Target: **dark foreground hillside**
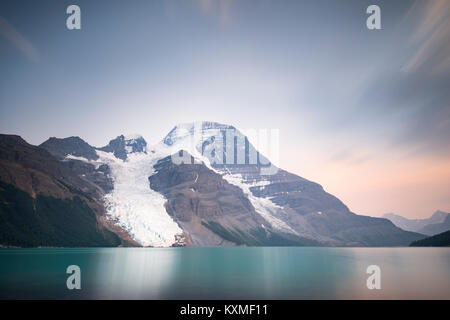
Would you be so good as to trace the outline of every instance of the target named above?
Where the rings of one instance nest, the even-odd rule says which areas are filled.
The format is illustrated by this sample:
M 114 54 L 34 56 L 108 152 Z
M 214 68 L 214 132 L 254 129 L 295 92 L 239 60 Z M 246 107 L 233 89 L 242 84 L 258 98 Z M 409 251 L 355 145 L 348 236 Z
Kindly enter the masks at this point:
M 430 246 L 441 247 L 446 246 L 450 246 L 450 230 L 445 232 L 444 232 L 437 235 L 420 240 L 412 242 L 410 246 L 421 247 Z
M 102 206 L 97 199 L 101 197 L 100 189 L 82 179 L 67 165 L 57 159 L 46 150 L 29 144 L 18 136 L 8 135 L 0 135 L 0 246 L 25 247 L 38 247 L 42 246 L 61 247 L 81 247 L 118 246 L 124 243 L 116 233 L 112 232 L 102 218 Z
M 117 246 L 121 244 L 119 237 L 112 232 L 99 228 L 95 213 L 81 198 L 76 196 L 72 199 L 61 199 L 39 195 L 33 198 L 26 193 L 10 185 L 0 182 L 0 243 L 15 246 L 33 247 L 42 246 L 72 247 Z

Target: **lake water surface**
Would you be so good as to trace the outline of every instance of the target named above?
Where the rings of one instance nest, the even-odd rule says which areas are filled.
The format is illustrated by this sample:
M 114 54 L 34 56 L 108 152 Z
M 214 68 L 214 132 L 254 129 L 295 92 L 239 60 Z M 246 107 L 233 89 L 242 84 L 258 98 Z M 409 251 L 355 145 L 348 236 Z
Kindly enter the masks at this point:
M 450 248 L 342 248 L 272 247 L 181 247 L 177 248 L 102 248 L 68 249 L 45 248 L 33 249 L 0 249 L 0 299 L 6 299 L 296 299 L 450 299 Z M 68 290 L 66 286 L 66 268 L 70 265 L 78 265 L 81 269 L 81 290 Z M 381 270 L 381 290 L 369 290 L 365 283 L 369 276 L 365 271 L 369 265 L 378 265 Z

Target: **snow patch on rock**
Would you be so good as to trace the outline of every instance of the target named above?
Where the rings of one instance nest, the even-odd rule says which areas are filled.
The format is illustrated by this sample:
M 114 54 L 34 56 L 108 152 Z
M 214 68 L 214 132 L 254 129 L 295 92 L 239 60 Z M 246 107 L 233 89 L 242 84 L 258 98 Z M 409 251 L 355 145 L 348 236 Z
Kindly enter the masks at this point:
M 287 224 L 283 221 L 276 217 L 276 213 L 284 207 L 282 207 L 277 205 L 267 198 L 262 198 L 254 196 L 249 187 L 259 186 L 258 183 L 253 183 L 247 184 L 243 178 L 241 174 L 224 174 L 223 178 L 230 183 L 237 186 L 246 194 L 256 211 L 258 213 L 273 227 L 278 230 L 295 234 L 299 234 L 294 230 Z M 268 184 L 265 183 L 261 183 L 260 187 Z

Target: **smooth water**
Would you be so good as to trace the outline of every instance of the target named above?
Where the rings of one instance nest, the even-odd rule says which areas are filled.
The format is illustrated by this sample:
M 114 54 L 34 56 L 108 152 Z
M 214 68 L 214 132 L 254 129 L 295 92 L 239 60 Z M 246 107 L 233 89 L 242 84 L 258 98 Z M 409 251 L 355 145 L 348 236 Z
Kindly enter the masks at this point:
M 296 299 L 450 299 L 450 248 L 345 248 L 269 247 L 182 247 L 178 248 L 103 248 L 69 249 L 44 248 L 34 249 L 0 249 L 0 299 L 6 299 Z M 66 286 L 66 268 L 70 265 L 78 265 L 81 269 L 81 290 L 68 290 Z M 381 290 L 369 290 L 365 284 L 370 275 L 365 272 L 369 265 L 378 265 L 381 270 Z

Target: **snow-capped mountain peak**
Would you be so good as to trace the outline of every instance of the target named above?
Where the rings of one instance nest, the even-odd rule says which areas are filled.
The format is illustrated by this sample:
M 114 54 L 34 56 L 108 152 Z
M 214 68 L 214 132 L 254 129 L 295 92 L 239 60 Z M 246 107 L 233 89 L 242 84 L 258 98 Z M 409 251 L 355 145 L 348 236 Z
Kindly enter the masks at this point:
M 260 170 L 262 175 L 269 175 L 274 174 L 279 170 L 272 161 L 278 162 L 278 156 L 277 141 L 273 142 L 273 137 L 268 131 L 252 129 L 241 131 L 233 126 L 216 122 L 206 121 L 197 121 L 199 122 L 186 123 L 175 126 L 163 140 L 162 145 L 170 147 L 173 153 L 183 150 L 188 151 L 194 158 L 204 160 L 206 157 L 208 163 L 212 166 L 217 168 L 225 166 L 247 166 L 256 167 Z M 253 141 L 257 145 L 252 145 Z M 268 147 L 270 144 L 270 151 Z
M 215 122 L 207 121 L 195 121 L 197 122 L 185 123 L 179 124 L 174 127 L 163 140 L 163 143 L 169 146 L 172 146 L 189 138 L 194 138 L 194 141 L 197 143 L 201 141 L 206 141 L 217 134 L 224 130 L 234 130 L 236 129 L 232 126 Z

